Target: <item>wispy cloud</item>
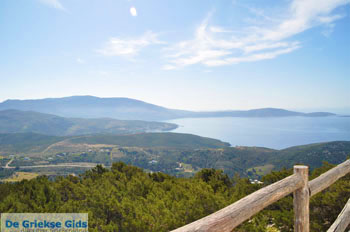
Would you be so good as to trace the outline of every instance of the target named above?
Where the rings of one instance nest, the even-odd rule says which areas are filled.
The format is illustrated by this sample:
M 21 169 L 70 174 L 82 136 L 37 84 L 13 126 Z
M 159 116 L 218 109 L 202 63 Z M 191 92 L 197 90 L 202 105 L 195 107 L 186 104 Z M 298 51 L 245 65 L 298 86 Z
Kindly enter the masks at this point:
M 109 76 L 109 72 L 101 70 L 99 72 L 98 70 L 98 75 L 106 77 L 107 76 Z
M 196 30 L 193 39 L 180 42 L 167 48 L 166 51 L 169 63 L 163 67 L 168 70 L 195 64 L 200 64 L 208 66 L 215 66 L 235 64 L 243 62 L 251 62 L 276 58 L 281 55 L 295 51 L 301 47 L 301 42 L 292 39 L 294 36 L 312 28 L 317 26 L 324 25 L 327 30 L 322 34 L 329 35 L 332 31 L 335 21 L 345 16 L 332 13 L 337 7 L 350 4 L 350 0 L 292 0 L 285 13 L 283 11 L 280 17 L 273 17 L 266 14 L 266 12 L 256 9 L 249 9 L 252 13 L 258 15 L 262 21 L 257 25 L 252 24 L 244 30 L 237 31 L 209 24 L 210 16 L 207 17 Z
M 85 62 L 86 61 L 80 58 L 77 58 L 76 61 L 81 64 L 84 64 Z
M 57 9 L 66 11 L 66 10 L 63 6 L 59 0 L 37 0 L 40 1 L 42 3 L 43 3 L 49 6 Z
M 133 57 L 139 54 L 139 53 L 142 49 L 151 45 L 160 44 L 165 44 L 164 42 L 159 40 L 158 38 L 158 34 L 154 33 L 152 31 L 148 31 L 141 36 L 137 38 L 124 38 L 116 37 L 110 38 L 103 48 L 96 51 L 99 53 L 106 56 L 116 56 Z

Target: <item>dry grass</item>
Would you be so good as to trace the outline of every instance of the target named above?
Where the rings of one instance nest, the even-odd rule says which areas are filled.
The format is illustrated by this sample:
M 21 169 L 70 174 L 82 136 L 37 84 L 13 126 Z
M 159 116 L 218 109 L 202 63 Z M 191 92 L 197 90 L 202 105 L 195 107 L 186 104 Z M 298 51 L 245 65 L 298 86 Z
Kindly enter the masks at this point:
M 38 175 L 37 173 L 25 172 L 15 172 L 12 176 L 8 178 L 3 180 L 5 182 L 17 182 L 25 179 L 28 180 L 32 179 L 37 177 Z

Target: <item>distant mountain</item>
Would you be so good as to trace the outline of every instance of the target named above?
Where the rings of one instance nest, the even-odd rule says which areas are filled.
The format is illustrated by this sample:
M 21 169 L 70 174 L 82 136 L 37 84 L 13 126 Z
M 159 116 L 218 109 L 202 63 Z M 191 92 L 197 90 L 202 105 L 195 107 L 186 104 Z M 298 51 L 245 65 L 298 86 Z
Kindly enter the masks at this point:
M 35 100 L 8 100 L 0 103 L 0 110 L 13 109 L 25 111 L 33 111 L 43 113 L 52 114 L 64 117 L 93 118 L 111 118 L 129 120 L 163 120 L 181 117 L 187 113 L 186 111 L 174 110 L 169 109 L 137 100 L 126 98 L 101 98 L 90 96 L 71 96 L 73 97 L 55 98 L 51 98 Z
M 199 112 L 171 109 L 147 103 L 142 101 L 126 98 L 101 98 L 90 96 L 72 96 L 72 97 L 40 99 L 36 100 L 8 100 L 0 103 L 0 110 L 14 109 L 18 110 L 29 111 L 27 110 L 43 113 L 52 114 L 64 117 L 93 118 L 111 118 L 129 120 L 146 120 L 150 121 L 167 120 L 179 118 L 200 117 L 280 117 L 295 116 L 318 117 L 331 116 L 336 114 L 325 112 L 305 113 L 290 111 L 281 109 L 271 108 L 256 109 L 243 111 L 244 110 L 226 111 Z
M 308 114 L 298 112 L 290 111 L 282 109 L 270 108 L 264 108 L 260 109 L 256 109 L 243 111 L 243 110 L 230 111 L 226 111 L 206 112 L 199 112 L 197 113 L 197 117 L 278 117 L 299 116 L 305 116 Z
M 153 131 L 166 131 L 174 129 L 178 126 L 170 123 L 155 122 L 131 120 L 119 120 L 106 118 L 94 119 L 65 118 L 49 114 L 45 114 L 31 111 L 5 110 L 0 112 L 0 133 L 17 133 L 24 132 L 37 133 L 49 135 L 65 136 L 70 135 L 78 135 L 102 133 L 121 134 L 139 133 Z
M 311 113 L 308 113 L 303 116 L 312 117 L 325 117 L 329 116 L 333 116 L 337 115 L 332 113 L 326 112 L 315 112 Z
M 314 117 L 320 117 L 333 116 L 337 115 L 332 113 L 326 112 L 322 112 L 304 113 L 286 110 L 282 109 L 274 108 L 260 108 L 262 109 L 242 110 L 225 111 L 203 112 L 191 112 L 194 113 L 190 116 L 193 117 L 289 117 L 293 116 Z

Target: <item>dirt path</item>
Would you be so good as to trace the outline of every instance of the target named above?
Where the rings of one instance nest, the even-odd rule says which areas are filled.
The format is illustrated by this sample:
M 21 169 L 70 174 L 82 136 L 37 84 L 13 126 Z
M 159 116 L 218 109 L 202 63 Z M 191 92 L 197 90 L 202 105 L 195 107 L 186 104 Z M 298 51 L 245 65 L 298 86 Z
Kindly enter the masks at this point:
M 97 163 L 63 163 L 59 164 L 55 164 L 41 165 L 23 166 L 19 166 L 20 169 L 33 168 L 38 168 L 55 167 L 65 167 L 72 168 L 76 167 L 87 168 L 92 168 L 96 167 Z M 13 161 L 13 159 L 11 159 L 3 168 L 9 169 L 13 169 L 17 167 L 13 167 L 9 166 Z M 103 164 L 102 166 L 104 166 Z
M 65 139 L 65 140 L 57 142 L 57 143 L 52 144 L 49 146 L 43 151 L 40 153 L 45 153 L 51 149 L 52 148 L 56 146 L 65 145 L 69 139 Z
M 15 168 L 13 167 L 9 167 L 9 166 L 13 161 L 15 159 L 12 158 L 3 168 L 7 169 L 11 168 Z
M 38 168 L 55 167 L 79 167 L 88 168 L 92 168 L 96 167 L 97 163 L 62 163 L 60 164 L 56 164 L 40 165 L 26 166 L 22 166 L 18 167 L 21 169 L 28 168 Z

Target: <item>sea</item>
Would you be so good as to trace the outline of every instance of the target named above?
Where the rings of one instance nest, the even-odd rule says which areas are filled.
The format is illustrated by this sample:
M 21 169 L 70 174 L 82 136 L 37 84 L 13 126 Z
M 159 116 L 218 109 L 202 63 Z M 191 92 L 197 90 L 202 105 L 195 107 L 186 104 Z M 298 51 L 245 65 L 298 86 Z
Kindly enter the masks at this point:
M 252 118 L 227 117 L 221 118 L 189 118 L 170 120 L 166 121 L 179 125 L 179 127 L 171 132 L 187 133 L 218 139 L 225 142 L 229 142 L 233 146 L 251 146 L 264 147 L 276 149 L 282 149 L 294 146 L 315 143 L 334 141 L 350 141 L 350 117 L 331 116 L 327 117 L 284 117 Z

